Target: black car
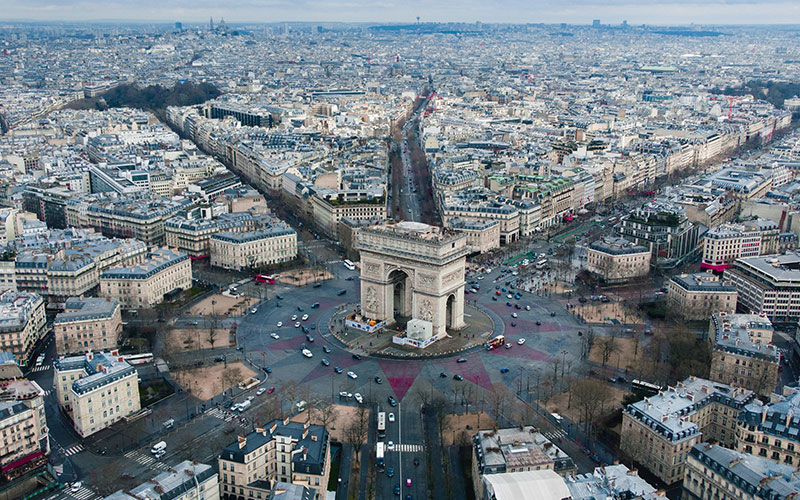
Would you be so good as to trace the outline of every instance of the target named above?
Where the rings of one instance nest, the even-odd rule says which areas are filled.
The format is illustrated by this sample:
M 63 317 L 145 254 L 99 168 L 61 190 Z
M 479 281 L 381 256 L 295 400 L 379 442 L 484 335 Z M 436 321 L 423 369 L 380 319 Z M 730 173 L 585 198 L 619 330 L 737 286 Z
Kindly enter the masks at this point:
M 447 378 L 447 374 L 444 372 L 440 372 L 440 375 L 439 373 L 440 378 Z
M 233 405 L 233 401 L 227 401 L 224 405 L 223 404 L 224 408 L 229 408 Z
M 400 484 L 396 484 L 394 487 L 394 495 L 399 496 L 401 491 Z
M 419 466 L 420 465 L 420 461 L 419 458 L 415 457 L 413 461 L 413 462 L 415 466 Z
M 541 321 L 539 320 L 537 320 L 536 323 L 537 326 L 541 326 Z
M 317 308 L 319 308 L 319 302 L 316 302 L 311 305 L 311 307 L 312 309 Z
M 320 288 L 322 286 L 321 283 L 315 283 L 311 286 L 314 288 Z
M 278 294 L 277 296 L 276 294 L 276 298 L 279 300 L 283 300 L 284 297 L 282 295 Z
M 308 335 L 310 332 L 309 328 L 305 326 L 301 326 L 302 331 L 303 333 Z
M 550 313 L 551 317 L 555 317 L 556 315 L 556 311 L 555 313 L 554 311 Z
M 346 294 L 347 290 L 346 289 L 342 289 L 337 292 L 338 297 L 339 296 L 343 296 L 342 295 Z
M 226 359 L 222 356 L 216 356 L 215 358 L 214 356 L 214 361 L 217 362 L 224 362 L 225 360 Z
M 354 277 L 352 276 L 348 276 L 346 279 L 346 281 L 353 281 L 354 279 Z
M 356 360 L 361 360 L 362 358 L 362 356 L 358 354 L 352 354 L 352 358 Z
M 393 396 L 389 396 L 388 398 L 388 402 L 392 407 L 396 407 L 397 406 L 397 402 Z
M 453 376 L 453 379 L 457 381 L 462 381 L 463 379 L 464 378 L 460 375 L 457 374 Z
M 265 373 L 270 374 L 272 373 L 272 371 L 270 367 L 264 367 L 262 368 Z
M 307 340 L 308 341 L 313 343 L 314 341 L 314 337 L 309 334 L 305 336 Z
M 342 369 L 342 368 L 338 367 L 338 366 L 334 368 L 334 370 L 337 374 L 341 374 L 343 370 Z
M 297 311 L 301 311 L 300 312 L 304 311 L 304 308 L 301 306 L 297 306 Z
M 382 384 L 382 379 L 380 377 L 376 376 L 375 379 L 374 379 L 377 384 Z
M 467 359 L 465 358 L 458 358 L 457 361 L 457 363 L 462 363 L 467 362 Z

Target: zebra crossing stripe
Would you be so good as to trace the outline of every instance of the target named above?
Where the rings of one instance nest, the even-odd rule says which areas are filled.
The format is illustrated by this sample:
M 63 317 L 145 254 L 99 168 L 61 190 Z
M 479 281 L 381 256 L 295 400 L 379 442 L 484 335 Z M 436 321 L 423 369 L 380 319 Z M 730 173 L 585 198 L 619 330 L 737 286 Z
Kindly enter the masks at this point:
M 66 456 L 71 456 L 80 452 L 84 451 L 84 449 L 83 445 L 78 445 L 74 446 L 64 450 L 65 457 Z
M 83 487 L 77 491 L 79 492 L 70 493 L 72 497 L 78 500 L 87 500 L 91 498 L 95 498 L 98 496 L 94 492 L 84 487 Z

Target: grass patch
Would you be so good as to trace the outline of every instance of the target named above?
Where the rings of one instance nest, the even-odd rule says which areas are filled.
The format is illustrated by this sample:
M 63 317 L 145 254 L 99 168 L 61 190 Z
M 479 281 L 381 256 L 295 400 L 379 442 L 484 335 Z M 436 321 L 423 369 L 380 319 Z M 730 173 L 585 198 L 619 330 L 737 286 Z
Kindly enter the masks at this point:
M 331 444 L 331 464 L 329 477 L 329 481 L 327 487 L 327 491 L 337 491 L 342 457 L 342 446 L 339 444 Z
M 162 380 L 150 383 L 144 381 L 140 386 L 140 399 L 141 407 L 144 408 L 172 394 L 174 391 L 171 386 Z
M 667 301 L 656 301 L 654 302 L 648 302 L 640 304 L 640 309 L 646 313 L 650 318 L 659 319 L 665 319 L 667 314 Z

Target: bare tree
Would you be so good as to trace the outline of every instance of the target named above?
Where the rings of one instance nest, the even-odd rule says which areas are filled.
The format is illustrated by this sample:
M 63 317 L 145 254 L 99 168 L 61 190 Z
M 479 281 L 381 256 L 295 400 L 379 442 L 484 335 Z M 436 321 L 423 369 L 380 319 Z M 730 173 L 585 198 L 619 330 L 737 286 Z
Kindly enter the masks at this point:
M 583 423 L 586 434 L 590 437 L 593 429 L 593 422 L 601 410 L 605 401 L 609 398 L 610 394 L 609 388 L 605 383 L 592 379 L 584 379 L 577 382 L 572 389 L 572 399 L 579 412 L 580 422 Z
M 601 338 L 600 345 L 602 363 L 602 366 L 605 367 L 611 355 L 619 351 L 619 347 L 616 341 L 616 339 L 613 335 L 607 337 Z
M 363 405 L 357 407 L 356 415 L 344 431 L 345 438 L 354 446 L 355 462 L 360 464 L 360 453 L 362 446 L 366 440 L 369 426 L 369 410 Z
M 445 432 L 448 430 L 448 415 L 449 417 L 451 407 L 447 399 L 440 395 L 435 395 L 431 401 L 429 406 L 432 410 L 439 436 L 439 445 L 443 446 Z

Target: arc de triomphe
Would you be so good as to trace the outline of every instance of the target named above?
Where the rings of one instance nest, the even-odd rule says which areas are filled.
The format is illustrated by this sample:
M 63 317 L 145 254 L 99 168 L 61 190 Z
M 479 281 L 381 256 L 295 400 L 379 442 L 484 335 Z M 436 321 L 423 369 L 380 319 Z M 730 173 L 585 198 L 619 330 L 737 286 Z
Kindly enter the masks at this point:
M 432 324 L 432 335 L 442 337 L 448 329 L 459 329 L 465 327 L 464 318 L 465 261 L 468 250 L 466 236 L 449 230 L 421 223 L 407 221 L 373 226 L 359 230 L 356 243 L 361 257 L 361 300 L 362 314 L 368 318 L 393 324 L 397 315 L 427 321 Z

